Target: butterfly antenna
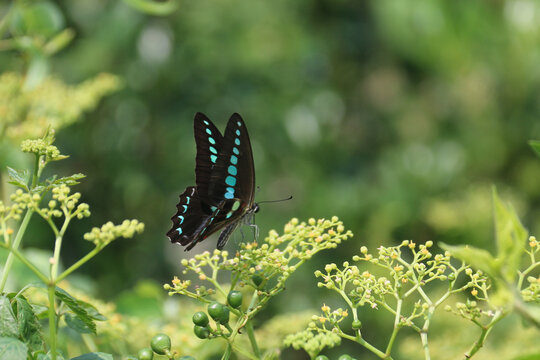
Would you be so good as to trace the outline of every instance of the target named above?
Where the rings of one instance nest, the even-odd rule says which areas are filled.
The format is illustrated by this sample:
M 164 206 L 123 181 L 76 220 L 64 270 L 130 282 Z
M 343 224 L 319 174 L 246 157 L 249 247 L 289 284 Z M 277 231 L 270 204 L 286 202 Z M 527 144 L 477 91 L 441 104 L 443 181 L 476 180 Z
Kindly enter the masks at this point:
M 271 203 L 287 201 L 292 199 L 293 197 L 292 195 L 287 198 L 276 200 L 270 200 L 257 202 L 257 204 L 266 203 Z

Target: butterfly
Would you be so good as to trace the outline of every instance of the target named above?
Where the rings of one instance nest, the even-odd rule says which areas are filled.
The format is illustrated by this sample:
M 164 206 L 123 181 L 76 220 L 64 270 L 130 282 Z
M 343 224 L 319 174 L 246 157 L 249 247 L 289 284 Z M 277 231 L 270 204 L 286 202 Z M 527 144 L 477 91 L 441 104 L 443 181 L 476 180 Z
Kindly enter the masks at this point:
M 171 242 L 186 246 L 185 251 L 190 250 L 198 243 L 217 231 L 222 230 L 216 247 L 221 250 L 226 244 L 232 233 L 243 219 L 259 211 L 259 207 L 254 201 L 255 177 L 252 151 L 247 129 L 243 120 L 239 114 L 235 113 L 230 117 L 223 136 L 209 118 L 201 113 L 197 113 L 194 118 L 194 132 L 197 150 L 195 171 L 196 177 L 196 186 L 188 186 L 180 196 L 180 200 L 177 206 L 177 213 L 171 218 L 173 225 L 167 234 Z

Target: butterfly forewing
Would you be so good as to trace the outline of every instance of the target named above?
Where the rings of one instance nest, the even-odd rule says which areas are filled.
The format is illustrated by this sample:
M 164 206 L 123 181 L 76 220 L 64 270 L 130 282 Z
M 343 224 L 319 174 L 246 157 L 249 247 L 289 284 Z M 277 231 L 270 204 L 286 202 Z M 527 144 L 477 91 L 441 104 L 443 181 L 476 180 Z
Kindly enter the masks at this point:
M 238 209 L 240 214 L 244 209 L 249 209 L 253 203 L 254 196 L 255 180 L 254 167 L 251 146 L 247 129 L 240 115 L 235 113 L 229 120 L 225 131 L 222 150 L 219 155 L 216 164 L 212 170 L 208 192 L 209 197 L 215 199 L 238 199 L 240 203 Z M 236 205 L 234 211 L 237 211 Z
M 199 195 L 205 202 L 209 203 L 208 192 L 209 183 L 212 171 L 215 165 L 222 147 L 223 137 L 219 131 L 210 120 L 203 113 L 196 113 L 194 120 L 194 131 L 197 149 L 196 162 L 196 167 L 195 171 L 196 175 L 196 182 Z

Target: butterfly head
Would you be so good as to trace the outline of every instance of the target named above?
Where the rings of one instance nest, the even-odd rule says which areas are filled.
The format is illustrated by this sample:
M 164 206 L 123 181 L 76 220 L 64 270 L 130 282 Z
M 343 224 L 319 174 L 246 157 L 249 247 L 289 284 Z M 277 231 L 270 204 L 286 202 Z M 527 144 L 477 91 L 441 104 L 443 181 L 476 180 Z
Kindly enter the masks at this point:
M 259 205 L 256 203 L 254 203 L 251 209 L 251 212 L 256 213 L 258 213 L 260 209 Z

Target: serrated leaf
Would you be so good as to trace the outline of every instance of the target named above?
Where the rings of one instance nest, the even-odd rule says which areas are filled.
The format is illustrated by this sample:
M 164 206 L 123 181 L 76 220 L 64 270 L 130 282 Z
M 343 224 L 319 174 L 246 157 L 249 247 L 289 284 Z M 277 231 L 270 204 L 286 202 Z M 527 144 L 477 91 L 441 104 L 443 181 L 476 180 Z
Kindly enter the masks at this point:
M 92 304 L 85 302 L 81 300 L 78 300 L 79 305 L 84 308 L 87 312 L 89 317 L 90 317 L 95 320 L 102 321 L 104 321 L 108 319 L 100 313 L 99 312 Z
M 80 305 L 78 300 L 77 300 L 64 290 L 58 287 L 57 287 L 55 292 L 58 299 L 65 303 L 78 319 L 84 323 L 91 333 L 96 334 L 96 326 L 92 318 L 88 313 L 84 307 Z
M 499 274 L 499 265 L 495 258 L 486 250 L 464 245 L 455 246 L 441 243 L 441 247 L 445 250 L 450 252 L 452 256 L 465 262 L 475 268 L 481 270 L 493 278 L 497 278 Z
M 18 337 L 18 328 L 16 318 L 11 305 L 9 298 L 5 296 L 0 296 L 0 337 Z
M 110 354 L 105 353 L 101 352 L 92 352 L 94 353 L 89 353 L 78 356 L 71 359 L 72 360 L 113 360 L 113 356 Z
M 540 155 L 540 141 L 536 140 L 530 140 L 528 143 L 536 153 L 539 157 Z
M 0 359 L 19 360 L 26 360 L 28 351 L 27 347 L 24 343 L 17 339 L 13 337 L 0 337 Z
M 88 327 L 89 326 L 78 317 L 69 313 L 64 315 L 64 318 L 67 326 L 73 330 L 81 334 L 86 334 L 93 333 L 92 329 Z
M 41 330 L 41 325 L 38 320 L 36 315 L 33 310 L 32 306 L 28 302 L 21 294 L 14 299 L 13 306 L 16 314 L 19 332 L 19 338 L 28 346 L 31 351 L 36 351 L 42 348 L 43 344 Z
M 30 177 L 28 170 L 22 170 L 22 171 L 14 169 L 10 167 L 7 167 L 8 175 L 9 179 L 10 179 L 9 183 L 17 186 L 27 190 Z
M 514 209 L 510 206 L 505 206 L 499 198 L 495 188 L 493 188 L 493 200 L 495 224 L 495 232 L 498 250 L 498 257 L 501 264 L 501 274 L 506 281 L 513 282 L 517 274 L 525 248 L 528 233 L 521 223 Z
M 66 291 L 56 286 L 55 290 L 55 294 L 58 300 L 62 301 L 73 313 L 73 315 L 85 324 L 86 328 L 90 330 L 91 333 L 96 334 L 96 326 L 93 319 L 102 320 L 97 318 L 102 316 L 91 305 L 85 302 L 78 300 L 72 296 Z M 42 283 L 34 283 L 27 285 L 27 287 L 46 288 L 48 287 Z
M 55 180 L 51 184 L 57 185 L 66 184 L 64 185 L 71 186 L 79 184 L 78 180 L 82 179 L 86 177 L 84 174 L 78 173 L 67 177 L 63 177 Z

